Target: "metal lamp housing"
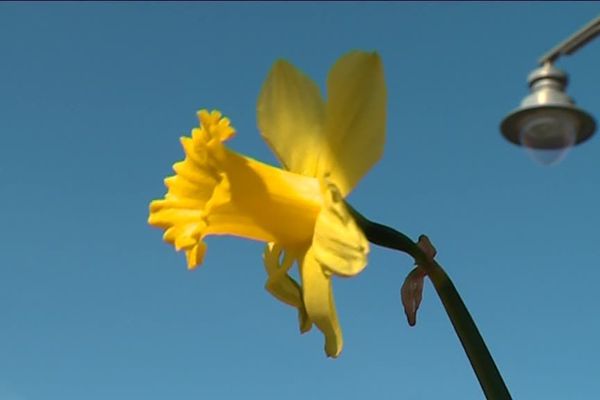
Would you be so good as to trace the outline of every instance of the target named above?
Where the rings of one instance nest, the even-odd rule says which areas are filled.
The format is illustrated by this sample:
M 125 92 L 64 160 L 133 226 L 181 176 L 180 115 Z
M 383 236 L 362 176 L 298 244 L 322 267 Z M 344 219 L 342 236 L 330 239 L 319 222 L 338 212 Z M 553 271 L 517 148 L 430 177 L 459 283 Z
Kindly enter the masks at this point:
M 588 140 L 594 133 L 596 124 L 592 116 L 574 105 L 574 101 L 564 92 L 568 81 L 567 74 L 555 67 L 549 62 L 529 73 L 528 81 L 531 93 L 523 99 L 519 108 L 508 115 L 501 123 L 501 132 L 507 140 L 517 145 L 522 145 L 533 150 L 556 150 L 565 149 Z

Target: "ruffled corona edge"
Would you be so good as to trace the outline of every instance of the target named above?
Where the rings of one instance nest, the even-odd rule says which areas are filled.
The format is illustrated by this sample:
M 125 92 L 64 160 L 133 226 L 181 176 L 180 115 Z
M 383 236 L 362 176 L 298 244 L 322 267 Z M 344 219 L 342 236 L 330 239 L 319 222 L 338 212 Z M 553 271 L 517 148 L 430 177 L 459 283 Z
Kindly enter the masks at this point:
M 200 126 L 192 130 L 191 137 L 182 137 L 180 140 L 186 156 L 184 160 L 173 164 L 174 175 L 166 178 L 164 182 L 168 190 L 164 199 L 156 200 L 151 202 L 148 224 L 165 229 L 163 240 L 175 246 L 177 251 L 185 250 L 188 268 L 192 269 L 202 263 L 206 248 L 203 238 L 203 233 L 208 225 L 207 220 L 215 194 L 219 192 L 219 186 L 227 185 L 227 181 L 219 165 L 224 149 L 222 143 L 232 137 L 235 131 L 227 118 L 223 118 L 220 112 L 214 111 L 200 110 L 198 114 Z

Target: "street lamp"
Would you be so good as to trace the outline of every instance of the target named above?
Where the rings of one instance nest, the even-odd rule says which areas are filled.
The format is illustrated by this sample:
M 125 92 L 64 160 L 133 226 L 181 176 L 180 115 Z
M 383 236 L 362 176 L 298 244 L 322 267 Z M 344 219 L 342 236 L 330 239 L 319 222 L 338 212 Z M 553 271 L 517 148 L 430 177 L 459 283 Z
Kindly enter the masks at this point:
M 523 99 L 519 107 L 502 120 L 500 128 L 503 135 L 508 141 L 527 148 L 534 159 L 543 164 L 547 165 L 559 162 L 571 147 L 587 140 L 593 135 L 596 128 L 596 123 L 590 114 L 576 106 L 574 101 L 565 92 L 568 81 L 567 74 L 554 66 L 553 62 L 562 55 L 570 55 L 600 34 L 600 15 L 570 37 L 555 47 L 539 59 L 539 67 L 530 73 L 528 80 L 531 93 Z

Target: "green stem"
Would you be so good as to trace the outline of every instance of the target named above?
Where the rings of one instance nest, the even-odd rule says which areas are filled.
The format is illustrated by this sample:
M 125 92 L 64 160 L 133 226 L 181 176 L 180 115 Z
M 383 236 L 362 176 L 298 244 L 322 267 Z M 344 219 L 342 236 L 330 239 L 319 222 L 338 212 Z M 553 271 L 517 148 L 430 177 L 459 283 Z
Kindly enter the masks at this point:
M 350 211 L 370 242 L 382 246 L 406 252 L 414 258 L 417 265 L 425 271 L 431 280 L 465 351 L 485 395 L 487 399 L 511 399 L 510 394 L 490 353 L 476 325 L 453 283 L 440 265 L 434 260 L 429 259 L 417 244 L 405 235 L 387 226 L 370 221 L 347 204 Z

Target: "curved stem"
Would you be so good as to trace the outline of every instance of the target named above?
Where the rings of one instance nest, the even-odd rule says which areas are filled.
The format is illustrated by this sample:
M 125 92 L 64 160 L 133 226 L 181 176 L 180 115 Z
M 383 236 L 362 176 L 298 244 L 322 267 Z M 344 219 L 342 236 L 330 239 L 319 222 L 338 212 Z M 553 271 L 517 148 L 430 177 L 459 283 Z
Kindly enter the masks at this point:
M 370 221 L 346 203 L 350 211 L 370 242 L 382 246 L 406 252 L 414 258 L 417 265 L 425 271 L 431 280 L 465 351 L 485 395 L 487 399 L 511 399 L 510 394 L 490 353 L 476 325 L 453 283 L 440 265 L 434 259 L 429 259 L 418 245 L 405 235 L 387 226 Z

